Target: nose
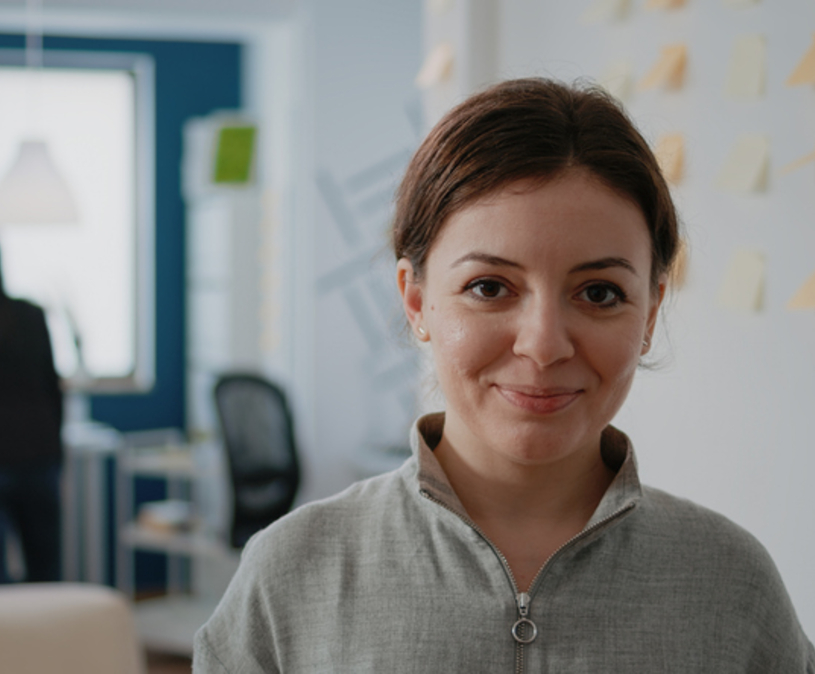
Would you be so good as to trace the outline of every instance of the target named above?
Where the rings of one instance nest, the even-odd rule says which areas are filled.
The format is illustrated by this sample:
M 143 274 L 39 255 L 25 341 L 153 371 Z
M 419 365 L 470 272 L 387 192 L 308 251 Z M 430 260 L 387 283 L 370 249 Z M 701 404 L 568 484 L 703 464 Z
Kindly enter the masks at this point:
M 516 356 L 529 358 L 540 367 L 546 367 L 570 359 L 575 353 L 575 346 L 569 329 L 567 311 L 558 299 L 554 297 L 531 299 L 520 308 L 517 318 L 515 340 L 513 350 Z

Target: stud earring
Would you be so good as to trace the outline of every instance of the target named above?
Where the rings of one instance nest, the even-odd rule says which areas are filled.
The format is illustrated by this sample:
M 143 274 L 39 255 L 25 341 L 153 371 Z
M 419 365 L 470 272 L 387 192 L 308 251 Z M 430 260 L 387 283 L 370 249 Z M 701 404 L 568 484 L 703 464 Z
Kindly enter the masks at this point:
M 427 334 L 425 329 L 421 326 L 420 325 L 417 329 L 417 331 L 420 337 L 425 337 L 426 335 Z
M 648 339 L 647 338 L 642 340 L 642 345 L 647 348 L 650 346 L 650 343 Z

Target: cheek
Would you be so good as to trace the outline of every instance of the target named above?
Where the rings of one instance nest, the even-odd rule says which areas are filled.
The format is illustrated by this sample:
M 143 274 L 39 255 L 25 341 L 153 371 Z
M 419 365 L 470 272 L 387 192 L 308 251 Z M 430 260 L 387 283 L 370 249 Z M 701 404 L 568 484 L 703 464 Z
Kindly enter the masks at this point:
M 628 391 L 639 364 L 642 345 L 638 334 L 620 334 L 615 338 L 609 334 L 606 339 L 596 341 L 592 353 L 592 361 L 596 370 L 607 383 L 624 394 Z
M 483 321 L 476 320 L 472 316 L 458 315 L 450 312 L 441 321 L 438 315 L 431 327 L 431 345 L 434 353 L 435 365 L 441 377 L 443 372 L 448 377 L 471 377 L 495 360 L 500 353 L 502 340 L 494 327 Z M 455 386 L 455 381 L 449 382 Z

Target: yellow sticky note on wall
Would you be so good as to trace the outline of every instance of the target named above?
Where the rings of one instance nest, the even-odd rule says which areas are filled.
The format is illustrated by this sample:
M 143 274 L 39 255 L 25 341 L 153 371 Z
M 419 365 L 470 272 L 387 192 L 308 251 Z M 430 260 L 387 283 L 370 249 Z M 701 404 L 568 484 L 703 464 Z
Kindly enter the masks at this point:
M 646 90 L 662 86 L 673 88 L 680 88 L 684 80 L 687 60 L 687 49 L 685 44 L 680 43 L 667 46 L 662 48 L 658 61 L 639 83 L 639 90 Z
M 673 184 L 678 184 L 682 180 L 684 165 L 684 140 L 682 134 L 672 134 L 664 135 L 659 138 L 654 152 L 661 170 L 666 180 Z
M 786 82 L 786 86 L 795 86 L 805 84 L 815 84 L 815 37 L 811 45 Z
M 787 174 L 793 172 L 809 163 L 815 162 L 815 151 L 812 152 L 788 164 L 781 169 L 781 174 Z
M 679 249 L 677 252 L 676 257 L 670 269 L 668 282 L 671 287 L 678 289 L 684 287 L 687 278 L 689 262 L 688 243 L 683 239 L 681 239 Z
M 815 273 L 813 273 L 798 290 L 788 303 L 787 308 L 792 310 L 809 309 L 815 309 Z
M 608 65 L 598 79 L 598 83 L 609 93 L 620 101 L 625 101 L 630 97 L 632 86 L 632 72 L 630 63 L 627 61 L 618 61 Z
M 628 12 L 629 6 L 629 0 L 594 0 L 590 6 L 585 10 L 581 16 L 581 21 L 588 23 L 605 21 L 624 18 Z
M 733 309 L 752 312 L 758 312 L 762 309 L 765 280 L 765 263 L 764 254 L 758 251 L 741 249 L 735 252 L 730 262 L 717 299 L 721 305 Z
M 685 0 L 647 0 L 645 6 L 646 9 L 669 9 L 681 7 L 685 5 Z
M 422 89 L 427 89 L 446 80 L 450 75 L 452 71 L 454 60 L 454 51 L 452 45 L 446 42 L 438 45 L 428 54 L 420 69 L 415 80 L 415 84 Z
M 732 50 L 728 69 L 725 91 L 728 98 L 747 98 L 752 99 L 760 97 L 764 93 L 765 77 L 766 43 L 763 35 L 747 35 L 737 38 Z
M 765 136 L 757 135 L 747 135 L 738 139 L 727 158 L 716 180 L 716 185 L 719 189 L 744 193 L 762 191 L 766 187 L 769 158 L 769 141 Z

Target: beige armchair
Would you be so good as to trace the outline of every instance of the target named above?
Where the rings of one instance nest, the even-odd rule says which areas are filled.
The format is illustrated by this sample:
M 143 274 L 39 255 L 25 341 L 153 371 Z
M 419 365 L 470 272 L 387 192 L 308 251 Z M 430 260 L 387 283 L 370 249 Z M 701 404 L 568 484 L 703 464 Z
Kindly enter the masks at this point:
M 5 674 L 43 674 L 51 671 L 66 674 L 143 674 L 145 670 L 144 655 L 138 640 L 129 603 L 120 592 L 103 586 L 69 583 L 0 585 L 0 670 Z

